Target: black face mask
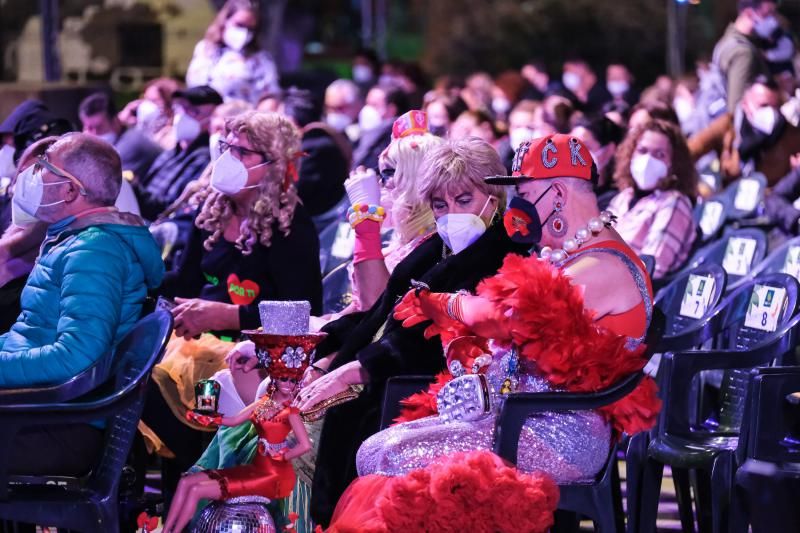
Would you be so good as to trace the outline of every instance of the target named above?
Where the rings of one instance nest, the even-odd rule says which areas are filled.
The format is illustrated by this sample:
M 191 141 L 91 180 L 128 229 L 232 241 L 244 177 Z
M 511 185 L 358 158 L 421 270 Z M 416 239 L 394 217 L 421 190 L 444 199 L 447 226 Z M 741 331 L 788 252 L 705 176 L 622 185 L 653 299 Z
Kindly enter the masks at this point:
M 433 135 L 440 137 L 445 137 L 447 133 L 447 126 L 443 125 L 429 125 L 429 132 Z
M 513 198 L 509 204 L 509 208 L 504 215 L 504 226 L 507 233 L 513 242 L 532 245 L 538 244 L 541 240 L 543 224 L 546 223 L 555 211 L 549 215 L 544 222 L 541 221 L 536 207 L 538 203 L 553 186 L 550 186 L 532 203 L 518 196 Z

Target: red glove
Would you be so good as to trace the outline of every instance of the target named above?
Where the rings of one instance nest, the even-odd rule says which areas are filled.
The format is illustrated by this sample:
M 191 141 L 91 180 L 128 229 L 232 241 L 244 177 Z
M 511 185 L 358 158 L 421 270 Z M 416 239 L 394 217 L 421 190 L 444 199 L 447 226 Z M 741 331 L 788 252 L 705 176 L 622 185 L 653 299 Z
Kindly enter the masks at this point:
M 447 310 L 449 299 L 453 297 L 451 293 L 435 293 L 425 290 L 411 289 L 395 307 L 394 318 L 402 323 L 403 327 L 409 328 L 432 319 L 433 324 L 425 329 L 424 336 L 428 339 L 447 331 L 456 331 L 463 332 L 468 330 L 462 323 L 450 317 Z M 453 335 L 447 335 L 448 340 Z
M 207 427 L 214 425 L 220 426 L 222 422 L 222 416 L 220 415 L 211 416 L 211 415 L 202 414 L 192 410 L 188 410 L 186 414 L 186 418 L 188 421 L 196 423 L 202 426 Z

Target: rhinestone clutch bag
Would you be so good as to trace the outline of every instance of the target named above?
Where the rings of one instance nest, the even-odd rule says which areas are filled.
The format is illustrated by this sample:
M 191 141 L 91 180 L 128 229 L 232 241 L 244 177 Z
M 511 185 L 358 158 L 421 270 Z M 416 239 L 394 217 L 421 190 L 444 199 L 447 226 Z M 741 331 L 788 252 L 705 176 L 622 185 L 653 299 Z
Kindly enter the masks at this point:
M 478 419 L 489 413 L 492 408 L 492 402 L 489 385 L 484 374 L 467 374 L 453 379 L 442 388 L 437 395 L 437 407 L 439 415 L 446 421 L 470 421 Z

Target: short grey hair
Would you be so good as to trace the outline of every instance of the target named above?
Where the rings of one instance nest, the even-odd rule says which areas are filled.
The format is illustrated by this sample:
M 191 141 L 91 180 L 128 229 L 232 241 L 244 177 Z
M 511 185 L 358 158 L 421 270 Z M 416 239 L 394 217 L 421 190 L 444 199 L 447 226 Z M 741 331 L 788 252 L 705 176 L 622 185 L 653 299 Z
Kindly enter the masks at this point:
M 329 91 L 340 91 L 343 93 L 348 104 L 354 103 L 360 100 L 360 90 L 357 84 L 351 80 L 347 79 L 337 79 L 330 84 L 326 89 L 326 93 Z
M 98 206 L 114 206 L 120 191 L 122 176 L 121 161 L 117 152 L 111 145 L 93 136 L 80 133 L 70 133 L 62 136 L 46 151 L 48 155 L 58 155 L 64 169 L 79 179 L 85 188 L 87 201 Z
M 485 177 L 503 175 L 507 173 L 496 150 L 488 143 L 476 137 L 469 137 L 461 140 L 450 140 L 428 152 L 421 165 L 419 182 L 420 196 L 429 203 L 436 191 L 443 191 L 454 194 L 466 189 L 476 189 L 486 194 L 498 198 L 500 207 L 505 207 L 506 189 L 502 186 L 486 184 Z

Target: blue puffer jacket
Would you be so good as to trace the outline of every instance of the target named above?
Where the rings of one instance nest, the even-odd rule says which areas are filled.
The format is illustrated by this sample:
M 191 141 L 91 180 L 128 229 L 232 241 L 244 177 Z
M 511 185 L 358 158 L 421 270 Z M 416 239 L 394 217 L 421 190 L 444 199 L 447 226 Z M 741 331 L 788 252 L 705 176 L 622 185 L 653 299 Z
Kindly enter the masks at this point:
M 148 289 L 159 286 L 164 273 L 160 250 L 139 217 L 112 211 L 102 211 L 50 227 L 41 252 L 21 296 L 21 314 L 8 333 L 0 336 L 0 387 L 16 387 L 62 383 L 89 367 L 106 352 L 117 344 L 139 319 Z

